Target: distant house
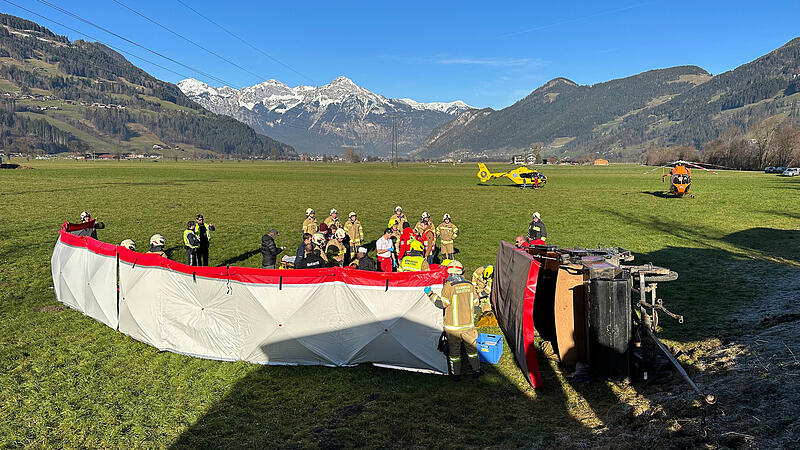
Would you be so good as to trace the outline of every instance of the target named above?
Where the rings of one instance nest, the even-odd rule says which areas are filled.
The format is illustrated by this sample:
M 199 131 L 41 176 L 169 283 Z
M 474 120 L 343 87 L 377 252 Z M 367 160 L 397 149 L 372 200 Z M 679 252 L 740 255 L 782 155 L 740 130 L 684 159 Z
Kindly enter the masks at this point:
M 599 158 L 594 160 L 594 165 L 608 165 L 609 163 L 609 161 L 605 159 Z
M 525 165 L 526 163 L 526 156 L 524 155 L 514 155 L 512 158 L 512 164 L 517 165 Z

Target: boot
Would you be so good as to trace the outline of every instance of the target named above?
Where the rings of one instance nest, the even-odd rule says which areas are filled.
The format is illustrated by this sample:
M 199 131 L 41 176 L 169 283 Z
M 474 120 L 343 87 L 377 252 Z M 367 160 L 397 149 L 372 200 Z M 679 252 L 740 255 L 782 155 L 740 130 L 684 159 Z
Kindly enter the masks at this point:
M 479 378 L 484 374 L 482 370 L 478 369 L 478 370 L 472 372 L 472 377 L 473 379 L 477 379 Z
M 460 381 L 461 377 L 461 375 L 459 374 L 451 374 L 450 376 L 452 381 L 456 382 Z

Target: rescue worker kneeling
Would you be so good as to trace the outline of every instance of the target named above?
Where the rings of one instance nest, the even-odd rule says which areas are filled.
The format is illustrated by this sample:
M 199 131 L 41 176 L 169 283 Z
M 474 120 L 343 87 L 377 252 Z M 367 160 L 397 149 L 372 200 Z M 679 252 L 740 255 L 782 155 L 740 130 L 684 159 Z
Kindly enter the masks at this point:
M 478 293 L 481 309 L 483 311 L 487 311 L 491 310 L 488 300 L 491 294 L 493 277 L 493 265 L 488 265 L 477 268 L 473 273 L 472 278 L 472 283 Z
M 463 267 L 459 261 L 451 261 L 447 269 L 449 275 L 443 287 L 440 295 L 433 292 L 429 285 L 423 289 L 435 306 L 444 310 L 444 329 L 448 342 L 449 355 L 448 360 L 452 378 L 455 382 L 460 380 L 461 368 L 461 346 L 463 342 L 472 371 L 473 378 L 478 378 L 483 374 L 481 370 L 476 342 L 478 333 L 473 323 L 473 314 L 476 313 L 478 297 L 472 284 L 462 277 Z
M 429 265 L 425 258 L 424 253 L 423 244 L 416 240 L 411 240 L 408 251 L 401 261 L 400 266 L 400 272 L 412 272 L 425 271 L 429 270 Z

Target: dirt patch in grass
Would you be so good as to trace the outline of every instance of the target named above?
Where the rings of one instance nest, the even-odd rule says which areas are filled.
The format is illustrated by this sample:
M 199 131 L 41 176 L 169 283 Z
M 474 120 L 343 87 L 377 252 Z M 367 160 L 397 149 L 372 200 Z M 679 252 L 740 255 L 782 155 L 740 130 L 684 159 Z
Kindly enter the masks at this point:
M 48 305 L 40 307 L 34 308 L 34 311 L 42 313 L 54 313 L 63 311 L 67 309 L 63 304 L 57 304 L 53 305 Z

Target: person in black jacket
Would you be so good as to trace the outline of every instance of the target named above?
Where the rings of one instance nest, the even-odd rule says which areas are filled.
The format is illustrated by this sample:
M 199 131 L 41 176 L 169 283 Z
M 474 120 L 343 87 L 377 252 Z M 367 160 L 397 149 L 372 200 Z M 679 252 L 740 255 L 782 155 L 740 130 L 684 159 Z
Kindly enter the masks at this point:
M 545 225 L 541 219 L 541 216 L 539 212 L 534 212 L 532 216 L 532 220 L 529 226 L 528 235 L 528 239 L 531 241 L 539 241 L 537 242 L 531 242 L 537 244 L 544 244 L 547 238 L 547 230 Z
M 307 245 L 311 244 L 312 235 L 309 233 L 304 233 L 302 237 L 302 241 L 299 245 L 296 251 L 295 260 L 295 265 L 299 263 L 306 255 L 305 251 Z
M 319 249 L 315 249 L 312 244 L 308 244 L 304 249 L 304 257 L 296 262 L 295 269 L 304 269 L 321 268 L 326 266 L 326 261 L 321 257 L 321 253 Z
M 198 266 L 208 266 L 208 261 L 211 231 L 215 231 L 215 228 L 213 224 L 207 224 L 204 222 L 204 218 L 202 214 L 197 214 L 196 217 L 195 234 L 199 240 L 199 246 L 196 251 Z
M 278 236 L 278 232 L 276 229 L 272 229 L 262 237 L 261 245 L 262 259 L 262 268 L 267 269 L 274 269 L 276 261 L 277 255 L 281 253 L 286 247 L 277 247 L 274 239 Z
M 361 270 L 375 271 L 377 270 L 375 261 L 368 256 L 366 247 L 359 247 L 357 253 L 357 257 L 350 264 L 350 266 Z

